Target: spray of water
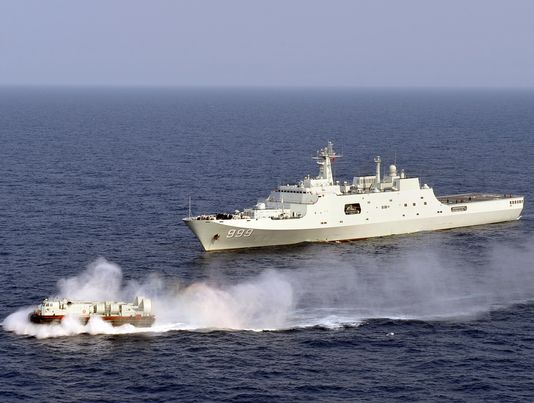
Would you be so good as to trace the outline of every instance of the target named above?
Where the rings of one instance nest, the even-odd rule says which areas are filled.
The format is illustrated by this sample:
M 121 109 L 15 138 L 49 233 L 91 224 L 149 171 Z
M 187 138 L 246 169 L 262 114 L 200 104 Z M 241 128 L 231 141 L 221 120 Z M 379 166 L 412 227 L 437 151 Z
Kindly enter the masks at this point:
M 174 330 L 221 329 L 258 330 L 278 330 L 298 327 L 319 326 L 331 328 L 359 324 L 365 319 L 380 318 L 435 320 L 472 317 L 496 308 L 534 299 L 534 248 L 529 244 L 518 246 L 494 246 L 483 262 L 475 264 L 463 256 L 455 258 L 439 252 L 440 248 L 429 248 L 392 257 L 388 255 L 360 255 L 340 256 L 332 247 L 332 252 L 300 263 L 300 267 L 265 271 L 256 276 L 236 284 L 208 281 L 183 285 L 178 281 L 164 281 L 156 274 L 151 274 L 144 282 L 123 281 L 120 267 L 101 258 L 96 260 L 77 276 L 59 280 L 57 296 L 90 300 L 116 300 L 131 301 L 137 294 L 151 297 L 157 319 L 154 327 L 142 329 L 129 325 L 114 327 L 98 318 L 91 319 L 86 325 L 82 325 L 74 318 L 67 318 L 59 325 L 37 325 L 29 322 L 28 315 L 32 308 L 21 309 L 7 317 L 2 324 L 5 330 L 41 338 L 81 334 L 118 334 L 138 332 L 162 332 Z
M 72 299 L 104 301 L 109 300 L 132 301 L 136 295 L 151 297 L 156 318 L 156 324 L 149 328 L 137 328 L 131 325 L 114 327 L 98 318 L 92 318 L 86 325 L 82 325 L 76 318 L 66 318 L 59 324 L 44 325 L 30 323 L 28 316 L 34 307 L 20 309 L 6 318 L 2 324 L 5 329 L 16 333 L 42 338 L 75 335 L 80 333 L 97 334 L 118 334 L 138 332 L 162 332 L 172 330 L 215 329 L 237 329 L 258 330 L 283 328 L 287 326 L 288 314 L 292 309 L 294 300 L 292 287 L 283 274 L 273 270 L 265 271 L 252 280 L 229 286 L 219 286 L 202 282 L 198 282 L 182 287 L 177 281 L 171 284 L 163 282 L 159 276 L 152 274 L 144 283 L 130 282 L 124 284 L 120 267 L 100 257 L 80 274 L 73 277 L 59 280 L 57 296 Z

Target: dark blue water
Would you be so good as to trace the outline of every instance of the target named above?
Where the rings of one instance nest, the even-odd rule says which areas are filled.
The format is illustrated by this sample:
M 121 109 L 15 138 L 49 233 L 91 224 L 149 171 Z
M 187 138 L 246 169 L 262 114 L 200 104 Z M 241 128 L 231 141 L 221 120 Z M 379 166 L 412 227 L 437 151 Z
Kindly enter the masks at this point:
M 534 278 L 532 157 L 534 153 L 534 91 L 413 91 L 206 90 L 2 88 L 0 92 L 0 319 L 5 320 L 0 335 L 0 400 L 97 401 L 136 400 L 164 401 L 217 400 L 376 400 L 531 401 L 534 397 Z M 379 155 L 434 187 L 437 194 L 476 191 L 523 194 L 528 199 L 520 222 L 336 244 L 322 244 L 206 254 L 182 222 L 191 195 L 194 214 L 250 206 L 280 183 L 292 182 L 317 170 L 310 157 L 330 139 L 344 156 L 334 167 L 339 180 L 373 172 L 372 156 Z M 159 321 L 151 332 L 70 326 L 55 330 L 27 324 L 24 312 L 47 296 L 69 293 L 76 297 L 129 298 L 141 292 L 153 298 Z

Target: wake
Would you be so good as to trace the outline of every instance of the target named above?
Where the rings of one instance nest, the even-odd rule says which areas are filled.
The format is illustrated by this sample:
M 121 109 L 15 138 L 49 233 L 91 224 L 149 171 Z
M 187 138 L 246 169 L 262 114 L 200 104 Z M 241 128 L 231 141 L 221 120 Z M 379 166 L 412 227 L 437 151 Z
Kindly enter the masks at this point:
M 530 243 L 520 247 L 495 245 L 488 256 L 484 256 L 484 262 L 474 263 L 460 257 L 453 260 L 432 250 L 410 252 L 409 256 L 400 257 L 352 255 L 349 262 L 332 253 L 300 263 L 300 268 L 280 270 L 271 269 L 236 284 L 209 281 L 195 282 L 184 285 L 178 280 L 165 280 L 152 273 L 145 282 L 123 281 L 121 267 L 102 258 L 97 259 L 78 275 L 58 281 L 58 290 L 54 297 L 89 300 L 131 301 L 137 295 L 143 295 L 152 299 L 156 322 L 150 328 L 139 328 L 129 325 L 115 327 L 98 318 L 93 318 L 84 326 L 75 318 L 65 318 L 61 324 L 44 325 L 30 323 L 28 316 L 33 307 L 20 308 L 2 321 L 3 330 L 38 338 L 62 337 L 83 334 L 95 335 L 104 334 L 162 333 L 172 331 L 205 331 L 214 330 L 281 331 L 298 328 L 319 327 L 335 329 L 359 325 L 367 319 L 383 318 L 403 320 L 470 320 L 495 309 L 534 299 L 534 250 Z

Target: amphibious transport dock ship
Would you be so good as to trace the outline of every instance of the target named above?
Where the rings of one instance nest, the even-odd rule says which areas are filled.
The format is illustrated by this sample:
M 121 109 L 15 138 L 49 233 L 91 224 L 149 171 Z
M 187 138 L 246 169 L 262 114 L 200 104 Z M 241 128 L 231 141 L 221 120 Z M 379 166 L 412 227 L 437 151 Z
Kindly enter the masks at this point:
M 82 324 L 86 324 L 91 317 L 99 317 L 103 320 L 110 323 L 114 326 L 120 326 L 126 324 L 130 324 L 139 327 L 149 327 L 154 323 L 155 317 L 151 311 L 151 303 L 150 299 L 140 297 L 136 297 L 134 303 L 114 302 L 108 301 L 104 302 L 78 301 L 66 299 L 45 299 L 38 307 L 35 311 L 30 314 L 30 322 L 41 324 L 59 323 L 66 315 L 70 315 L 78 317 Z
M 203 247 L 207 251 L 315 242 L 339 241 L 453 228 L 509 221 L 519 219 L 523 208 L 524 197 L 511 195 L 471 193 L 436 197 L 432 188 L 425 184 L 421 185 L 418 177 L 409 178 L 394 165 L 390 165 L 385 177 L 381 178 L 381 158 L 375 157 L 376 174 L 372 176 L 355 177 L 352 182 L 334 182 L 332 171 L 332 161 L 338 157 L 329 141 L 327 146 L 319 151 L 315 158 L 319 167 L 319 175 L 314 178 L 308 176 L 296 184 L 280 186 L 265 199 L 241 212 L 193 216 L 182 219 L 198 238 Z

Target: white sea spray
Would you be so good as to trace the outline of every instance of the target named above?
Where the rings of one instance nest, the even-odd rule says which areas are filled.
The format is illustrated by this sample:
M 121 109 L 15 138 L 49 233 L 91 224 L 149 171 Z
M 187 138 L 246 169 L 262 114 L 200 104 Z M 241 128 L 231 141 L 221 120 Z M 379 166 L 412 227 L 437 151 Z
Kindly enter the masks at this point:
M 471 319 L 494 309 L 534 299 L 534 248 L 531 242 L 515 246 L 494 244 L 486 255 L 484 264 L 474 264 L 463 256 L 450 257 L 442 254 L 439 248 L 415 249 L 391 259 L 386 256 L 361 255 L 349 261 L 336 254 L 334 249 L 313 260 L 304 260 L 299 268 L 269 269 L 232 284 L 222 276 L 187 284 L 179 279 L 164 279 L 156 273 L 150 273 L 144 281 L 123 281 L 122 268 L 102 258 L 97 259 L 78 275 L 59 280 L 56 295 L 74 299 L 131 301 L 137 294 L 152 298 L 156 322 L 151 328 L 137 328 L 131 325 L 114 327 L 98 318 L 93 318 L 84 326 L 75 318 L 66 318 L 61 324 L 41 325 L 31 323 L 28 318 L 31 307 L 22 308 L 7 317 L 2 324 L 5 330 L 41 338 L 86 334 L 116 334 L 140 332 L 165 332 L 173 330 L 281 330 L 299 327 L 319 326 L 334 329 L 346 326 L 357 326 L 367 319 L 378 318 L 429 320 Z

